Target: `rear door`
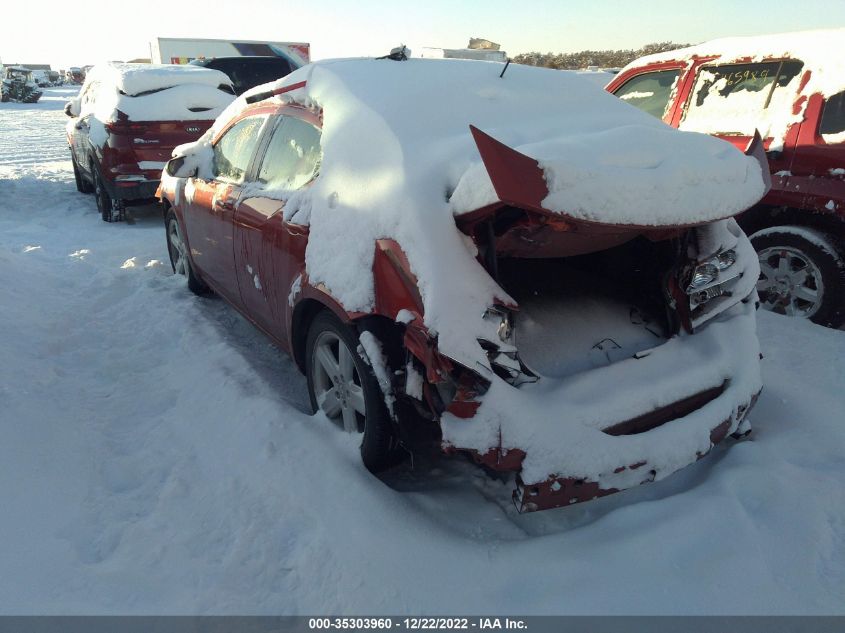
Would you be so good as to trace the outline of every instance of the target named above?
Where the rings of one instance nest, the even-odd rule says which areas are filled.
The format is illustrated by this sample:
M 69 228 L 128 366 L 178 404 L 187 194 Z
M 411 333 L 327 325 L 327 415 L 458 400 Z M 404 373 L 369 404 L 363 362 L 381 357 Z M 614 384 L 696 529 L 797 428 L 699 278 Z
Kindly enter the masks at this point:
M 845 214 L 845 90 L 825 98 L 820 94 L 815 94 L 809 97 L 805 113 L 805 121 L 801 126 L 799 138 L 792 167 L 792 179 L 799 188 L 805 194 L 803 206 L 820 212 L 834 212 L 841 215 Z
M 243 184 L 251 172 L 253 162 L 267 118 L 266 114 L 242 117 L 229 127 L 216 141 L 213 146 L 212 179 L 191 178 L 186 188 L 186 205 L 185 222 L 192 259 L 206 281 L 217 291 L 233 303 L 240 304 L 233 254 L 233 222 L 235 209 Z
M 293 305 L 292 288 L 304 270 L 308 230 L 303 213 L 307 213 L 306 190 L 317 176 L 321 160 L 319 120 L 307 110 L 291 106 L 284 108 L 274 122 L 271 136 L 259 167 L 255 171 L 255 186 L 250 188 L 256 195 L 247 197 L 239 204 L 235 217 L 235 267 L 244 308 L 254 321 L 281 342 L 286 341 L 290 313 Z

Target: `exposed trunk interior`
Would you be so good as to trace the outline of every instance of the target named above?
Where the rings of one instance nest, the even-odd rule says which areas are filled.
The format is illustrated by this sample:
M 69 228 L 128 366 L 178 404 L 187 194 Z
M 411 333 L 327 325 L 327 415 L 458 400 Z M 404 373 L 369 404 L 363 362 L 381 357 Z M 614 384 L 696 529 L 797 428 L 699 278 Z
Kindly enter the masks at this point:
M 589 254 L 562 258 L 530 259 L 498 258 L 497 271 L 500 284 L 519 304 L 520 308 L 515 317 L 515 339 L 522 361 L 541 376 L 561 378 L 618 361 L 659 345 L 669 337 L 676 329 L 667 309 L 662 283 L 675 258 L 675 243 L 671 240 L 656 242 L 640 237 L 622 245 Z

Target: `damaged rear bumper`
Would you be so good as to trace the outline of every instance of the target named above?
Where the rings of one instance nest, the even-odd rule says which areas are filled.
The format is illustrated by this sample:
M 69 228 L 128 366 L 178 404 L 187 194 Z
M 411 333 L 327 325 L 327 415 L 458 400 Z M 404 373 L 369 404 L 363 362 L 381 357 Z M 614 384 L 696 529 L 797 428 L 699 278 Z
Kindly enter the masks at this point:
M 727 437 L 745 435 L 750 429 L 747 417 L 762 388 L 753 294 L 748 299 L 723 312 L 694 335 L 677 336 L 646 353 L 563 379 L 517 389 L 494 380 L 474 415 L 466 418 L 445 414 L 441 421 L 444 445 L 451 450 L 466 451 L 479 463 L 495 471 L 516 473 L 515 505 L 521 513 L 571 505 L 662 479 L 702 458 Z M 480 426 L 494 431 L 486 437 L 476 430 Z
M 517 474 L 516 487 L 512 494 L 512 499 L 519 513 L 537 511 L 556 508 L 591 500 L 612 494 L 628 488 L 654 481 L 657 473 L 649 465 L 647 461 L 639 461 L 632 464 L 619 466 L 611 472 L 601 477 L 602 483 L 582 478 L 553 476 L 541 481 L 527 483 Z M 747 415 L 756 403 L 759 391 L 745 404 L 739 406 L 731 417 L 716 425 L 710 432 L 711 448 L 705 451 L 696 451 L 694 456 L 690 456 L 690 462 L 696 461 L 707 455 L 710 450 L 730 435 L 738 438 L 747 435 L 751 428 L 747 421 Z M 618 488 L 609 483 L 617 477 L 620 482 Z

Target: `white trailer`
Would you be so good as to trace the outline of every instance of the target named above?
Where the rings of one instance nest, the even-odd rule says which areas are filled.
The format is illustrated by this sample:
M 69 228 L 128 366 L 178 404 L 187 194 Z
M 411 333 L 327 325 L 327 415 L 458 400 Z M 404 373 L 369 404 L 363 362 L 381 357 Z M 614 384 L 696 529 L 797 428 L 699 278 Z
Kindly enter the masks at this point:
M 152 63 L 186 64 L 195 59 L 208 59 L 220 57 L 245 56 L 276 56 L 290 58 L 300 66 L 310 62 L 310 44 L 305 42 L 288 42 L 183 38 L 157 38 L 150 43 Z

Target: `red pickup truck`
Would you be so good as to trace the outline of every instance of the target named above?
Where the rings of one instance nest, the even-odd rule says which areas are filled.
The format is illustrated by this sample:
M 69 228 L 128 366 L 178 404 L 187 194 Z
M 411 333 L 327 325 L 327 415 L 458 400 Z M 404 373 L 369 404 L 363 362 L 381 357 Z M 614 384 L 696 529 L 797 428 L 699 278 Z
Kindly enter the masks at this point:
M 625 67 L 606 87 L 611 93 L 679 129 L 712 134 L 745 149 L 757 129 L 764 138 L 772 177 L 772 189 L 761 202 L 737 218 L 759 253 L 761 273 L 758 289 L 762 307 L 776 312 L 808 318 L 820 324 L 837 327 L 845 323 L 845 61 L 834 53 L 845 39 L 845 28 L 765 36 L 728 38 L 641 58 Z

